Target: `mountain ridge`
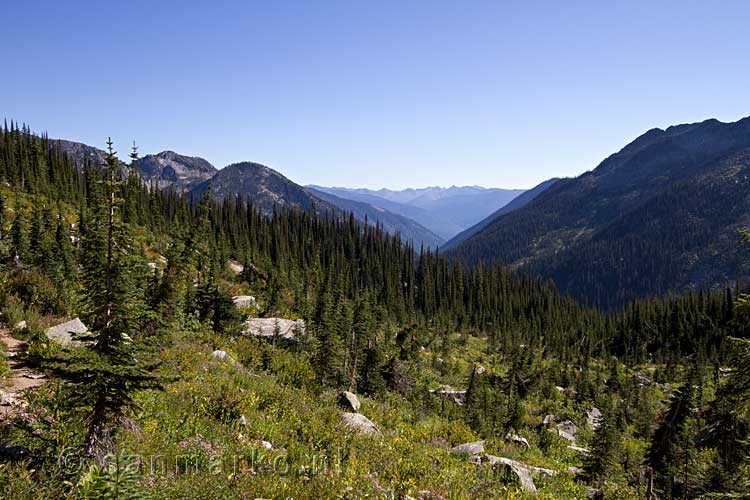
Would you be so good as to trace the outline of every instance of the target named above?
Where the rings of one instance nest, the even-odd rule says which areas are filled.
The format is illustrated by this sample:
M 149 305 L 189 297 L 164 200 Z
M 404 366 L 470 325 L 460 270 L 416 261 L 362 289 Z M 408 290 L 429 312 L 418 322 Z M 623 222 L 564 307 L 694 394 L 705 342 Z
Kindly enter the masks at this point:
M 464 186 L 413 188 L 408 188 L 400 191 L 383 188 L 376 190 L 364 188 L 342 188 L 311 185 L 311 188 L 340 197 L 382 206 L 394 212 L 412 219 L 446 240 L 483 219 L 525 191 L 518 189 L 486 188 L 479 186 Z
M 730 223 L 712 208 L 730 199 L 750 214 L 750 203 L 740 189 L 743 174 L 731 171 L 730 166 L 745 162 L 744 151 L 750 147 L 750 118 L 731 123 L 724 123 L 714 119 L 647 131 L 601 162 L 596 168 L 577 177 L 558 181 L 526 205 L 499 218 L 448 252 L 472 265 L 481 261 L 496 260 L 521 270 L 552 278 L 560 289 L 585 301 L 608 308 L 618 307 L 639 296 L 698 288 L 705 283 L 724 281 L 739 268 L 725 261 L 712 275 L 697 279 L 697 270 L 715 253 L 737 253 L 715 229 L 734 232 L 745 219 L 736 216 Z M 673 207 L 698 224 L 693 229 L 684 227 L 670 212 Z M 698 192 L 711 198 L 711 204 L 697 204 L 680 196 Z M 681 233 L 691 234 L 705 246 L 705 251 L 683 242 Z M 653 238 L 649 232 L 656 231 L 670 238 Z M 701 183 L 713 186 L 708 192 Z M 654 226 L 655 219 L 663 225 Z

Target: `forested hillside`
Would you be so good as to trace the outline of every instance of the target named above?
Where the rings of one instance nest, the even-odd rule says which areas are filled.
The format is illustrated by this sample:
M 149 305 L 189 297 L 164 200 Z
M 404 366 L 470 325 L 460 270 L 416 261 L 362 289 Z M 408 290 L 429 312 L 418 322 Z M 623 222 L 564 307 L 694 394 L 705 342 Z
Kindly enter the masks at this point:
M 455 247 L 483 230 L 495 220 L 504 215 L 516 209 L 522 208 L 559 180 L 558 178 L 553 178 L 543 182 L 532 188 L 520 194 L 502 207 L 477 223 L 452 237 L 447 243 L 441 247 L 444 251 Z
M 352 215 L 324 213 L 306 206 L 261 207 L 241 197 L 214 198 L 209 188 L 199 196 L 148 188 L 139 176 L 136 151 L 124 171 L 110 144 L 104 163 L 77 167 L 56 143 L 10 123 L 0 133 L 0 294 L 4 338 L 25 344 L 0 371 L 4 376 L 0 423 L 0 498 L 566 498 L 601 497 L 726 498 L 750 492 L 750 396 L 747 297 L 727 288 L 635 303 L 621 313 L 605 314 L 560 294 L 551 283 L 495 265 L 471 267 L 415 248 L 375 226 L 359 224 Z M 65 346 L 52 326 L 79 317 L 89 332 L 77 332 Z M 13 386 L 21 370 L 46 382 L 24 393 Z M 249 326 L 265 319 L 273 323 L 271 335 L 258 334 Z M 293 329 L 281 332 L 281 322 L 298 319 Z M 725 236 L 740 248 L 740 237 Z
M 734 123 L 722 123 L 715 120 L 651 130 L 605 160 L 594 170 L 576 178 L 560 180 L 524 207 L 492 220 L 486 227 L 450 252 L 469 265 L 495 261 L 554 280 L 560 289 L 588 303 L 607 308 L 622 308 L 635 298 L 708 287 L 718 289 L 747 277 L 746 254 L 735 245 L 738 230 L 750 222 L 750 202 L 747 196 L 747 180 L 750 168 L 747 155 L 750 150 L 750 117 Z

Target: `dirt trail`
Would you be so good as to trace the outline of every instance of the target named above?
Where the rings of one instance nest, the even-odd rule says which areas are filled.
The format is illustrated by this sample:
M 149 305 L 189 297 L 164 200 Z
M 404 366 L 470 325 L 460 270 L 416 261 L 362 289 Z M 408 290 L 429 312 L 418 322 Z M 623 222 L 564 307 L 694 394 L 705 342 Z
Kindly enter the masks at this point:
M 19 357 L 25 342 L 12 337 L 9 329 L 0 329 L 0 341 L 6 345 L 5 354 L 8 358 L 11 376 L 0 378 L 0 420 L 4 419 L 17 409 L 22 408 L 25 404 L 22 397 L 22 392 L 31 389 L 41 386 L 45 381 L 45 375 L 28 368 Z

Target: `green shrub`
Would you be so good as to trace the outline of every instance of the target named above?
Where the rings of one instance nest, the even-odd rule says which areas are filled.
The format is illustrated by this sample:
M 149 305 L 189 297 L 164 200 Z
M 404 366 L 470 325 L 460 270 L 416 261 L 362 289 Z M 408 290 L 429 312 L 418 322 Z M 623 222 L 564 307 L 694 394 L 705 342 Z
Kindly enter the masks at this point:
M 24 320 L 25 316 L 25 308 L 18 297 L 12 295 L 7 297 L 5 304 L 2 309 L 2 322 L 10 328 L 14 328 L 16 324 Z

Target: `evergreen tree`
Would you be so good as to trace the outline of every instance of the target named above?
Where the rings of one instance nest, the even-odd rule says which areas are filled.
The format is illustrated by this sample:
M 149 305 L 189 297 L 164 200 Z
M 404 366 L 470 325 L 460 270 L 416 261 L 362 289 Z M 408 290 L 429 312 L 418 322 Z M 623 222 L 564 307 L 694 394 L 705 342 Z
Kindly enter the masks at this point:
M 682 497 L 686 496 L 685 472 L 687 468 L 694 439 L 689 423 L 694 409 L 695 392 L 692 386 L 693 379 L 689 381 L 674 392 L 667 410 L 661 422 L 653 435 L 647 454 L 647 462 L 653 471 L 656 489 L 665 498 Z M 678 481 L 681 485 L 678 489 Z
M 127 225 L 122 224 L 120 210 L 118 164 L 112 144 L 109 140 L 104 178 L 99 181 L 100 188 L 92 200 L 94 209 L 89 213 L 82 251 L 86 257 L 83 262 L 82 285 L 84 292 L 83 306 L 92 331 L 78 339 L 87 343 L 85 348 L 72 351 L 58 361 L 53 367 L 70 385 L 71 394 L 68 402 L 77 410 L 85 412 L 87 425 L 84 447 L 87 454 L 98 464 L 103 464 L 114 451 L 116 434 L 132 405 L 135 391 L 156 386 L 156 381 L 150 372 L 152 367 L 145 364 L 138 348 L 137 340 L 146 314 L 143 293 L 146 287 L 142 280 L 145 263 Z
M 599 420 L 598 425 L 594 433 L 591 444 L 591 449 L 585 464 L 584 468 L 588 477 L 597 482 L 600 482 L 607 477 L 617 463 L 618 459 L 620 443 L 620 430 L 617 425 L 617 416 L 614 411 L 608 397 L 605 397 L 605 404 L 601 406 L 602 416 Z

